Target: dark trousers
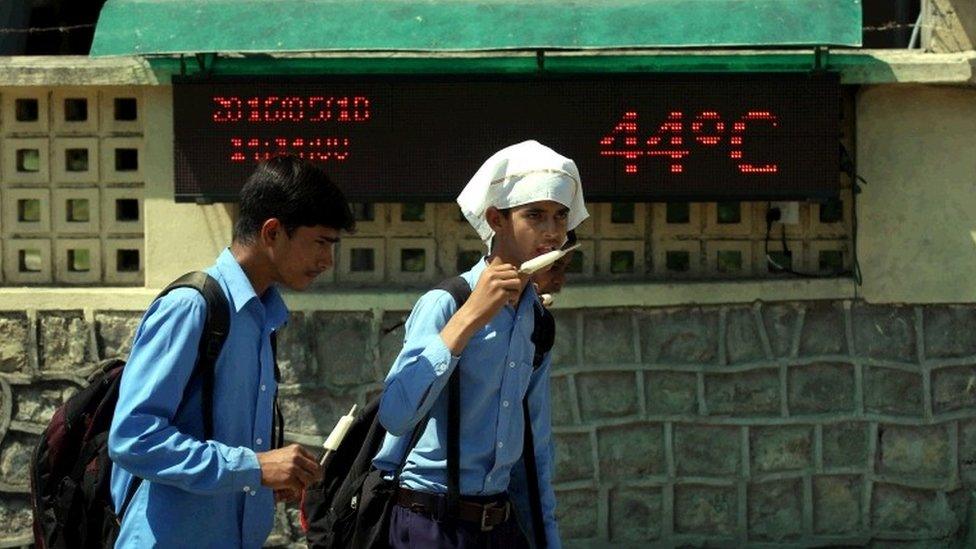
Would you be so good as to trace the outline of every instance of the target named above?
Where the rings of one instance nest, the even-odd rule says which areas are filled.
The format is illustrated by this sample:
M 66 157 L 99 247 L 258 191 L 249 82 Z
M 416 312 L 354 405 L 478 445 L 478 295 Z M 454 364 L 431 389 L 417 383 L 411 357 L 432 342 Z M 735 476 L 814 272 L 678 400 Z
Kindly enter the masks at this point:
M 391 548 L 398 549 L 434 548 L 443 549 L 527 549 L 529 545 L 518 526 L 513 514 L 507 521 L 486 532 L 481 531 L 480 526 L 472 522 L 446 518 L 440 521 L 423 514 L 411 510 L 399 505 L 394 505 L 389 530 L 389 543 Z

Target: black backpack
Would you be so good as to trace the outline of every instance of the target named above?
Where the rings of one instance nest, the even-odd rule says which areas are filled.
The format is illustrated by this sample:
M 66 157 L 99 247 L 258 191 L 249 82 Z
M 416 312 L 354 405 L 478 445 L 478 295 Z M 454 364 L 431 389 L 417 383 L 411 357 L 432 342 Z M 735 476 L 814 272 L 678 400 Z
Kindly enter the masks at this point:
M 378 395 L 368 403 L 350 427 L 344 439 L 325 465 L 321 482 L 309 486 L 304 493 L 301 508 L 301 521 L 310 548 L 360 549 L 386 547 L 390 513 L 403 462 L 390 480 L 383 479 L 385 473 L 372 468 L 372 461 L 384 441 L 386 432 L 376 417 L 380 401 Z M 456 367 L 448 383 L 448 422 L 447 455 L 448 478 L 447 513 L 455 517 L 459 499 L 460 373 Z M 523 451 L 532 517 L 532 536 L 538 549 L 546 546 L 534 451 L 524 451 L 534 447 L 526 397 L 522 404 L 525 421 Z M 538 368 L 554 343 L 555 329 L 554 319 L 548 311 L 536 309 L 535 324 L 531 339 L 535 345 L 534 368 Z M 434 289 L 443 289 L 452 295 L 459 309 L 469 297 L 471 288 L 462 277 L 453 277 L 442 282 Z M 429 416 L 415 426 L 402 460 L 415 445 L 425 428 Z
M 89 379 L 89 385 L 70 398 L 57 409 L 32 454 L 30 468 L 31 497 L 35 546 L 39 548 L 91 548 L 112 547 L 117 536 L 123 514 L 142 479 L 135 478 L 117 517 L 110 492 L 112 462 L 108 455 L 108 436 L 119 392 L 119 386 L 125 362 L 117 358 L 105 360 Z M 204 272 L 191 272 L 174 281 L 160 293 L 157 299 L 177 288 L 194 288 L 205 297 L 207 315 L 192 376 L 200 378 L 202 387 L 202 411 L 206 439 L 213 437 L 213 393 L 215 364 L 229 331 L 229 304 L 218 282 Z M 274 439 L 280 448 L 283 441 L 283 421 L 275 398 Z M 280 376 L 275 365 L 276 379 Z

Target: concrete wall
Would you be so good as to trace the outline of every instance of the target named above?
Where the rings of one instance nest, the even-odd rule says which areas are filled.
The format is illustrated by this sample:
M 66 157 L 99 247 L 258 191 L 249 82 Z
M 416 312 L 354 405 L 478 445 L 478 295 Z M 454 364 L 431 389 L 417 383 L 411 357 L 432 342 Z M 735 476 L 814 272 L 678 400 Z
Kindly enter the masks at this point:
M 976 302 L 976 137 L 976 89 L 926 86 L 879 86 L 862 89 L 857 102 L 857 155 L 859 172 L 868 181 L 857 201 L 858 222 L 857 247 L 864 279 L 862 298 L 873 303 Z
M 972 51 L 976 45 L 976 4 L 971 0 L 922 0 L 923 19 L 922 38 L 922 47 L 929 51 L 936 52 L 953 52 Z
M 567 309 L 558 311 L 552 390 L 557 467 L 555 479 L 562 532 L 571 547 L 732 546 L 761 543 L 819 546 L 830 544 L 857 545 L 912 540 L 925 547 L 942 544 L 965 532 L 970 493 L 976 486 L 976 305 L 876 306 L 848 300 L 675 308 Z M 26 470 L 30 450 L 57 405 L 80 386 L 97 359 L 125 353 L 138 322 L 138 312 L 63 310 L 0 313 L 0 545 L 24 543 L 30 538 Z M 317 445 L 354 401 L 362 404 L 376 391 L 402 340 L 403 311 L 295 312 L 281 339 L 281 400 L 288 440 Z M 270 545 L 284 546 L 300 538 L 294 509 L 279 508 L 279 521 Z

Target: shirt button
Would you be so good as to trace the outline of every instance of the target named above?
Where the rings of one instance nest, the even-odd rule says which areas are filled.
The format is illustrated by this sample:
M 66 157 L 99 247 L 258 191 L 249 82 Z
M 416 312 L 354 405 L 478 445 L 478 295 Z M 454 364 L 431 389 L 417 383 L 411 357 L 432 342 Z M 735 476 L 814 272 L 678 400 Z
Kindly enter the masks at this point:
M 509 407 L 509 401 L 505 400 L 507 401 L 503 401 L 502 405 L 504 406 L 502 407 Z
M 256 491 L 252 490 L 251 492 L 250 490 L 250 495 L 253 496 L 257 495 L 256 494 Z
M 257 443 L 255 444 L 261 445 L 263 443 L 263 439 L 259 438 L 257 438 L 255 442 Z
M 243 490 L 245 493 L 249 493 L 251 490 L 252 489 L 248 486 L 244 486 L 243 489 Z
M 510 362 L 509 365 L 510 368 L 514 368 L 515 366 L 515 362 Z
M 497 443 L 497 447 L 499 448 L 503 448 L 504 444 L 504 443 L 500 441 Z
M 262 384 L 260 387 L 260 389 L 262 392 L 266 391 L 266 385 Z

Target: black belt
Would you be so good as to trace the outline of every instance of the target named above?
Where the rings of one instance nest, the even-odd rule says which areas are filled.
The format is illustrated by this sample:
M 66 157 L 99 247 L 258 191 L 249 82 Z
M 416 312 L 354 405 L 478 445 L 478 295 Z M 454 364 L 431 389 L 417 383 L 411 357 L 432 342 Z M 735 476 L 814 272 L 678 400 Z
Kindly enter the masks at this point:
M 509 520 L 511 505 L 509 501 L 492 501 L 485 503 L 479 503 L 468 500 L 460 499 L 458 507 L 458 519 L 480 525 L 481 531 L 491 531 L 494 527 L 502 524 Z M 438 520 L 442 520 L 447 516 L 445 495 L 411 490 L 400 486 L 397 492 L 396 500 L 397 504 L 410 510 Z

